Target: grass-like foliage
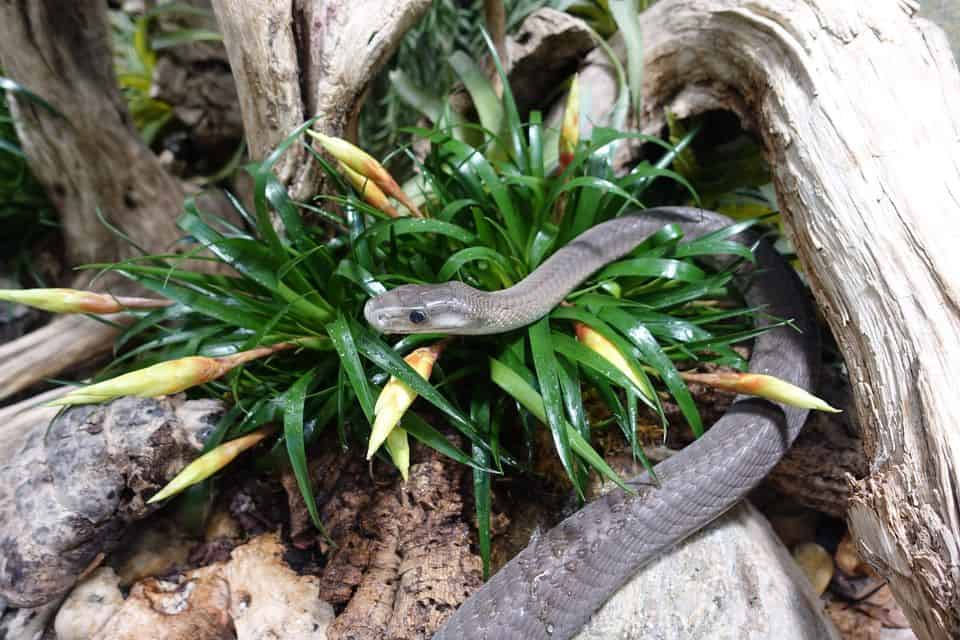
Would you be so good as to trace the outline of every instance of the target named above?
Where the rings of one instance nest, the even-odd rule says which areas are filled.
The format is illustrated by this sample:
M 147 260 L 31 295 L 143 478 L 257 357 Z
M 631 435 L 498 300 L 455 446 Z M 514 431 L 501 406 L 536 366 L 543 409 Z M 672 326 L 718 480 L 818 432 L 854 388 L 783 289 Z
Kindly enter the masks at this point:
M 671 397 L 697 435 L 703 431 L 697 408 L 677 370 L 677 362 L 717 362 L 743 369 L 745 362 L 729 345 L 755 335 L 751 311 L 732 302 L 731 271 L 714 272 L 699 263 L 703 255 L 726 254 L 750 261 L 750 250 L 728 238 L 749 223 L 688 242 L 676 226 L 666 226 L 622 260 L 609 265 L 569 296 L 567 303 L 530 327 L 498 335 L 455 338 L 447 342 L 428 380 L 403 358 L 416 348 L 436 344 L 443 336 L 420 335 L 396 339 L 375 334 L 363 321 L 362 308 L 368 298 L 402 283 L 437 283 L 457 278 L 482 289 L 497 290 L 518 282 L 578 234 L 600 222 L 642 208 L 645 192 L 655 180 L 684 181 L 668 168 L 677 148 L 651 138 L 666 151 L 658 165 L 644 163 L 622 177 L 611 169 L 612 150 L 627 134 L 596 128 L 589 140 L 581 140 L 565 167 L 559 171 L 552 135 L 535 112 L 528 123 L 520 123 L 508 86 L 498 107 L 487 116 L 497 129 L 461 124 L 414 131 L 431 142 L 429 154 L 421 161 L 407 153 L 420 172 L 418 200 L 425 217 L 392 217 L 367 203 L 341 172 L 310 146 L 305 124 L 264 161 L 247 167 L 255 185 L 252 209 L 233 199 L 240 227 L 188 204 L 178 225 L 209 252 L 206 258 L 231 266 L 231 275 L 210 275 L 185 268 L 179 256 L 147 256 L 117 264 L 92 266 L 116 270 L 176 303 L 144 314 L 118 338 L 122 354 L 108 373 L 190 355 L 221 356 L 288 341 L 298 345 L 238 368 L 201 388 L 204 394 L 227 398 L 231 407 L 206 445 L 208 449 L 271 423 L 281 425 L 270 458 L 279 464 L 288 457 L 317 524 L 305 453 L 323 430 L 336 430 L 343 446 L 367 442 L 377 409 L 378 388 L 393 376 L 421 398 L 402 418 L 387 446 L 396 460 L 408 435 L 473 469 L 481 548 L 489 559 L 490 475 L 531 468 L 535 428 L 545 425 L 571 483 L 581 496 L 590 471 L 622 483 L 591 444 L 591 432 L 611 426 L 621 429 L 637 458 L 644 460 L 634 425 L 643 406 L 663 417 L 662 398 Z M 270 168 L 292 144 L 306 144 L 338 192 L 309 203 L 293 202 Z M 584 334 L 602 338 L 624 357 L 625 369 L 591 347 Z M 594 420 L 581 399 L 588 390 L 600 400 L 610 417 Z M 459 432 L 460 447 L 443 432 Z
M 0 75 L 0 224 L 13 232 L 4 234 L 0 239 L 0 257 L 9 258 L 12 262 L 13 271 L 22 279 L 32 271 L 29 250 L 33 243 L 44 233 L 57 226 L 56 214 L 43 189 L 31 172 L 14 127 L 13 118 L 8 106 L 6 96 L 7 91 L 25 100 L 30 100 L 52 111 L 50 105 L 15 82 Z

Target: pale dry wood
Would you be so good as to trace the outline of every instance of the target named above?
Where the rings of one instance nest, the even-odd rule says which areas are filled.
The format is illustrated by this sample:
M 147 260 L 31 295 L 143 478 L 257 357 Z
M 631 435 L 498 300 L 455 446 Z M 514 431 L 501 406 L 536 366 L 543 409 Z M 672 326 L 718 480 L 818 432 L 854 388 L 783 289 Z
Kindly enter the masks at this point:
M 11 94 L 10 104 L 20 140 L 31 167 L 59 212 L 68 266 L 118 260 L 137 254 L 137 249 L 110 231 L 98 217 L 98 211 L 148 251 L 168 251 L 180 235 L 174 223 L 184 197 L 180 182 L 168 175 L 134 128 L 115 79 L 105 4 L 98 0 L 83 0 L 67 3 L 50 0 L 26 2 L 0 1 L 0 22 L 4 36 L 0 40 L 0 65 L 6 74 L 51 104 L 63 117 L 54 114 L 33 102 Z M 0 348 L 0 399 L 107 351 L 117 331 L 86 319 L 66 317 Z M 129 285 L 118 278 L 105 278 L 96 285 L 121 294 Z M 91 278 L 84 273 L 73 284 L 83 287 Z
M 667 110 L 686 117 L 712 109 L 732 110 L 760 137 L 766 149 L 785 222 L 818 301 L 838 341 L 849 369 L 869 464 L 869 476 L 856 484 L 847 516 L 864 554 L 886 576 L 920 639 L 960 638 L 960 437 L 955 421 L 960 412 L 955 386 L 960 377 L 960 267 L 958 209 L 960 199 L 960 76 L 945 39 L 938 28 L 914 16 L 914 3 L 893 1 L 855 3 L 825 0 L 665 0 L 640 16 L 644 39 L 644 129 L 658 131 Z M 600 77 L 607 73 L 602 63 L 590 71 Z
M 0 398 L 8 397 L 47 378 L 54 377 L 72 366 L 93 361 L 109 352 L 119 331 L 114 327 L 82 315 L 66 315 L 55 318 L 42 327 L 18 339 L 0 346 Z M 115 322 L 125 318 L 114 318 Z
M 80 0 L 68 3 L 48 0 L 26 2 L 0 1 L 0 22 L 3 26 L 3 36 L 0 40 L 0 65 L 6 74 L 49 102 L 63 117 L 56 116 L 29 100 L 10 96 L 19 138 L 33 170 L 59 211 L 69 265 L 113 260 L 134 255 L 136 250 L 104 226 L 97 216 L 98 209 L 135 239 L 166 250 L 179 236 L 173 221 L 182 204 L 183 194 L 179 182 L 167 174 L 136 132 L 115 80 L 105 3 L 94 0 Z
M 354 1 L 330 0 L 321 3 L 308 0 L 280 0 L 264 3 L 254 3 L 243 0 L 212 0 L 222 32 L 239 94 L 245 129 L 252 156 L 259 159 L 267 155 L 298 126 L 311 117 L 318 116 L 315 128 L 332 135 L 343 135 L 356 115 L 368 83 L 398 45 L 403 35 L 429 6 L 429 0 Z M 288 151 L 274 169 L 296 199 L 312 196 L 318 190 L 319 176 L 314 163 L 307 162 L 307 151 L 295 147 Z

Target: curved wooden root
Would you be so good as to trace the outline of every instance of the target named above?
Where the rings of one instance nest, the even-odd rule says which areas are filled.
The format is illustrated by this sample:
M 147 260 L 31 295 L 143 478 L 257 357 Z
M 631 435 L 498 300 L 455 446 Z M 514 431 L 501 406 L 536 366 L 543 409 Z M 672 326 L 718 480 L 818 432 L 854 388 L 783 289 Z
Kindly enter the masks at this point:
M 900 2 L 844 3 L 825 0 L 664 0 L 640 16 L 644 39 L 644 129 L 659 130 L 667 110 L 683 117 L 714 109 L 731 110 L 763 140 L 771 166 L 784 221 L 818 301 L 842 349 L 851 378 L 871 473 L 856 485 L 847 517 L 865 556 L 883 572 L 920 639 L 960 637 L 960 434 L 955 427 L 960 405 L 954 388 L 960 375 L 960 267 L 958 209 L 960 202 L 960 74 L 940 30 L 913 15 L 914 4 Z M 595 77 L 594 108 L 603 107 L 597 96 L 611 81 L 601 60 L 580 79 L 585 85 Z
M 19 136 L 31 167 L 59 212 L 66 253 L 65 266 L 120 260 L 140 253 L 136 247 L 103 225 L 100 214 L 147 251 L 166 252 L 181 235 L 174 222 L 182 207 L 184 192 L 179 181 L 167 173 L 137 132 L 118 88 L 112 61 L 106 5 L 98 0 L 80 0 L 66 4 L 52 0 L 40 0 L 28 3 L 0 2 L 0 20 L 5 35 L 0 40 L 0 65 L 5 73 L 48 102 L 61 116 L 48 110 L 33 101 L 10 96 Z M 61 318 L 33 333 L 0 348 L 0 399 L 107 352 L 117 331 L 85 318 Z M 132 285 L 110 277 L 99 280 L 98 287 L 123 292 Z M 90 279 L 77 277 L 72 286 L 83 287 Z

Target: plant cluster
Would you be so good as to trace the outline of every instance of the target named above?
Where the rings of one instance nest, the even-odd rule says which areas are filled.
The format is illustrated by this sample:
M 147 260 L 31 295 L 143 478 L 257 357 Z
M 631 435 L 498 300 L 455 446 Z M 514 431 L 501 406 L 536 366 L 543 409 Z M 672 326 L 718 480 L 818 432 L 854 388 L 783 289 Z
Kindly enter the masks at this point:
M 171 1 L 137 16 L 132 16 L 121 10 L 110 10 L 114 57 L 118 83 L 124 95 L 133 121 L 147 145 L 152 146 L 158 137 L 173 120 L 174 114 L 172 106 L 152 96 L 153 76 L 158 51 L 192 42 L 221 40 L 221 35 L 217 31 L 195 28 L 157 28 L 158 18 L 165 16 L 178 16 L 210 18 L 210 11 Z
M 277 431 L 269 460 L 288 458 L 316 523 L 320 527 L 307 471 L 306 452 L 324 430 L 335 430 L 343 447 L 358 440 L 368 442 L 369 454 L 389 458 L 406 474 L 410 436 L 473 469 L 481 552 L 489 560 L 490 484 L 492 475 L 531 468 L 535 428 L 546 425 L 570 482 L 580 495 L 591 470 L 623 485 L 591 444 L 591 432 L 612 426 L 620 429 L 638 459 L 645 461 L 635 427 L 642 406 L 663 418 L 662 397 L 672 397 L 696 435 L 703 431 L 700 417 L 677 363 L 713 362 L 743 369 L 745 361 L 730 345 L 757 335 L 750 319 L 757 310 L 739 307 L 730 288 L 734 266 L 719 272 L 703 267 L 698 258 L 721 253 L 751 261 L 750 249 L 729 239 L 750 222 L 688 242 L 677 226 L 665 226 L 622 260 L 610 264 L 569 296 L 567 303 L 527 328 L 499 335 L 458 338 L 421 334 L 396 340 L 378 335 L 362 322 L 362 307 L 370 297 L 403 283 L 435 283 L 457 278 L 482 289 L 499 289 L 518 282 L 554 252 L 592 225 L 642 208 L 645 191 L 657 178 L 684 182 L 667 168 L 678 148 L 651 138 L 667 151 L 658 166 L 643 162 L 624 177 L 612 173 L 612 150 L 627 134 L 596 128 L 589 140 L 577 141 L 576 103 L 569 105 L 563 133 L 551 137 L 537 112 L 522 124 L 506 82 L 502 100 L 491 117 L 497 129 L 462 123 L 413 131 L 430 142 L 430 151 L 421 161 L 405 150 L 420 173 L 418 204 L 403 195 L 380 164 L 348 142 L 313 134 L 339 162 L 332 164 L 303 137 L 309 122 L 295 132 L 268 158 L 247 168 L 255 183 L 252 209 L 231 198 L 242 227 L 202 211 L 189 200 L 178 225 L 210 255 L 190 255 L 230 266 L 232 275 L 202 273 L 183 267 L 181 255 L 150 255 L 111 265 L 90 265 L 120 272 L 170 301 L 125 329 L 116 344 L 121 353 L 102 378 L 126 369 L 154 365 L 74 392 L 59 403 L 100 401 L 121 394 L 158 395 L 194 388 L 192 392 L 227 399 L 230 407 L 206 444 L 208 453 L 177 481 L 179 487 L 203 478 L 238 453 L 238 438 L 249 447 Z M 338 191 L 303 204 L 291 200 L 270 169 L 291 144 L 305 144 Z M 460 437 L 461 446 L 410 406 L 416 397 Z M 582 400 L 588 390 L 601 400 L 610 418 L 592 419 Z M 227 440 L 234 445 L 219 463 L 216 447 Z
M 639 214 L 655 181 L 690 184 L 668 168 L 693 134 L 675 144 L 601 127 L 580 141 L 578 92 L 573 82 L 561 131 L 550 132 L 536 111 L 523 124 L 496 55 L 504 90 L 501 101 L 490 101 L 490 83 L 474 76 L 466 86 L 478 104 L 479 125 L 454 119 L 447 108 L 435 116 L 435 127 L 411 131 L 431 144 L 423 159 L 402 148 L 418 172 L 414 193 L 403 191 L 378 161 L 347 142 L 301 126 L 265 160 L 246 167 L 253 180 L 252 207 L 228 193 L 241 225 L 202 211 L 189 199 L 177 224 L 199 247 L 188 255 L 153 255 L 88 267 L 119 272 L 163 297 L 158 301 L 66 291 L 0 292 L 0 296 L 63 312 L 105 313 L 124 309 L 139 316 L 117 339 L 118 356 L 96 383 L 74 390 L 54 403 L 64 405 L 100 402 L 122 395 L 159 396 L 183 391 L 226 400 L 229 407 L 206 443 L 205 453 L 153 499 L 161 500 L 211 475 L 243 450 L 261 442 L 272 442 L 265 462 L 291 465 L 315 525 L 322 528 L 308 475 L 306 452 L 324 431 L 335 431 L 342 447 L 365 441 L 368 456 L 391 460 L 406 477 L 411 437 L 472 469 L 481 555 L 487 568 L 490 550 L 491 477 L 506 472 L 532 469 L 535 431 L 544 424 L 571 485 L 581 497 L 591 471 L 626 487 L 590 443 L 597 429 L 617 428 L 645 465 L 636 427 L 640 410 L 652 411 L 666 425 L 662 401 L 671 398 L 697 436 L 704 428 L 683 376 L 731 389 L 816 405 L 816 400 L 765 376 L 728 374 L 710 379 L 681 371 L 684 365 L 711 362 L 742 370 L 747 363 L 730 345 L 757 335 L 751 319 L 761 310 L 744 308 L 731 288 L 738 261 L 754 259 L 750 249 L 730 238 L 754 222 L 750 221 L 689 241 L 675 224 L 664 226 L 626 257 L 601 269 L 547 316 L 525 328 L 490 336 L 413 335 L 398 339 L 378 335 L 361 320 L 368 299 L 400 284 L 459 280 L 490 291 L 517 283 L 582 231 L 626 213 Z M 304 144 L 335 190 L 308 202 L 294 202 L 271 171 L 280 156 L 293 144 Z M 611 161 L 617 144 L 636 136 L 665 149 L 657 164 L 641 163 L 625 175 L 614 175 Z M 219 262 L 230 269 L 213 274 L 190 269 L 184 258 Z M 733 258 L 719 271 L 704 266 L 700 259 L 721 254 Z M 599 399 L 605 418 L 589 413 L 582 399 L 586 392 Z

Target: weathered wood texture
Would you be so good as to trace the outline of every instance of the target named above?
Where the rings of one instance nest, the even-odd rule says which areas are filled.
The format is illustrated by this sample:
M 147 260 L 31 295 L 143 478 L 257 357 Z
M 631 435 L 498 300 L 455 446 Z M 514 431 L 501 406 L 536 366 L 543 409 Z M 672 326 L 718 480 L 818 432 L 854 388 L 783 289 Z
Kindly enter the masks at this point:
M 279 0 L 267 3 L 253 3 L 242 0 L 212 0 L 224 39 L 238 91 L 247 138 L 253 158 L 263 158 L 297 127 L 311 117 L 319 116 L 315 128 L 333 135 L 342 135 L 356 116 L 366 85 L 395 49 L 403 35 L 429 6 L 429 0 L 354 1 L 332 0 L 321 3 L 304 0 Z M 319 177 L 314 163 L 308 163 L 306 150 L 294 147 L 276 166 L 276 172 L 295 198 L 306 198 L 316 193 Z
M 811 0 L 663 0 L 640 17 L 644 38 L 644 129 L 658 129 L 667 109 L 683 117 L 713 109 L 732 110 L 764 141 L 785 223 L 821 308 L 838 341 L 850 373 L 869 464 L 869 475 L 856 485 L 847 516 L 864 554 L 886 576 L 920 639 L 960 637 L 960 437 L 955 424 L 960 411 L 955 385 L 960 378 L 960 222 L 960 74 L 940 29 L 914 16 L 914 3 L 890 0 L 867 3 Z
M 109 230 L 98 217 L 98 211 L 148 251 L 167 251 L 180 235 L 174 223 L 184 198 L 180 182 L 167 174 L 152 152 L 144 145 L 131 120 L 114 75 L 105 3 L 99 0 L 17 2 L 2 0 L 0 4 L 0 65 L 4 73 L 47 101 L 63 116 L 55 115 L 30 100 L 9 96 L 19 137 L 32 169 L 59 212 L 68 265 L 112 261 L 138 254 L 135 248 Z M 58 318 L 42 329 L 5 346 L 0 353 L 0 398 L 107 351 L 117 331 L 85 319 Z M 117 277 L 99 281 L 98 286 L 119 292 L 131 285 Z M 90 281 L 91 273 L 78 274 L 75 284 L 82 285 Z
M 195 456 L 222 413 L 222 405 L 216 400 L 185 401 L 182 395 L 160 399 L 123 398 L 106 405 L 92 405 L 66 409 L 49 423 L 44 415 L 32 425 L 25 425 L 23 434 L 13 434 L 13 446 L 0 451 L 0 597 L 15 606 L 38 607 L 67 592 L 86 568 L 117 545 L 129 525 L 159 508 L 145 503 L 148 496 L 164 485 Z
M 182 204 L 183 192 L 178 181 L 167 174 L 134 128 L 115 80 L 105 3 L 98 0 L 82 0 L 66 3 L 50 0 L 24 2 L 0 1 L 0 22 L 3 26 L 3 36 L 0 40 L 0 64 L 6 74 L 49 102 L 63 117 L 57 117 L 31 101 L 12 96 L 11 105 L 21 143 L 33 170 L 59 210 L 69 265 L 112 260 L 137 254 L 134 248 L 116 236 L 97 218 L 98 209 L 135 239 L 149 242 L 149 247 L 166 250 L 179 236 L 173 221 Z

